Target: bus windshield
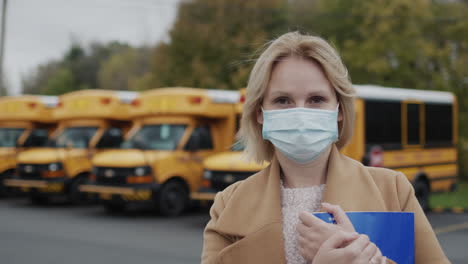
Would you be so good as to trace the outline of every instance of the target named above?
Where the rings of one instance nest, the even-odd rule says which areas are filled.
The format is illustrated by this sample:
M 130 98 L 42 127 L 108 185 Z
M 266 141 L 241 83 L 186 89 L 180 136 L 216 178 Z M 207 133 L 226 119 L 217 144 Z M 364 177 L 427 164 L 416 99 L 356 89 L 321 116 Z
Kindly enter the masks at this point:
M 59 148 L 71 147 L 72 148 L 88 148 L 89 142 L 94 135 L 97 131 L 99 127 L 68 127 L 63 130 L 61 134 L 60 134 L 52 140 L 49 141 L 48 146 Z
M 47 145 L 48 139 L 48 130 L 39 128 L 31 131 L 30 135 L 27 138 L 23 145 L 23 147 L 44 147 Z
M 159 125 L 146 125 L 142 127 L 138 132 L 129 139 L 122 144 L 122 148 L 128 149 L 133 148 L 139 149 L 156 150 L 175 150 L 186 128 L 186 125 L 157 124 Z
M 18 139 L 25 130 L 24 128 L 0 128 L 0 147 L 16 147 L 17 141 Z

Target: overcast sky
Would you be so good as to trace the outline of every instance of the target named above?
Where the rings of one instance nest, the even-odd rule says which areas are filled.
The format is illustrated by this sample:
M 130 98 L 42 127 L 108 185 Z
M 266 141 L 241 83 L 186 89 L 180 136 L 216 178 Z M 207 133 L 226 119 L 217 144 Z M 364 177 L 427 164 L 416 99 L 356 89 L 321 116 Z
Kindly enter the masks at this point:
M 69 47 L 73 40 L 78 40 L 82 45 L 94 41 L 106 42 L 116 40 L 134 45 L 151 44 L 163 39 L 167 39 L 167 33 L 174 21 L 177 9 L 177 3 L 181 0 L 45 0 L 8 0 L 4 65 L 4 71 L 11 93 L 20 94 L 20 76 L 34 69 L 34 67 L 51 59 L 60 58 Z

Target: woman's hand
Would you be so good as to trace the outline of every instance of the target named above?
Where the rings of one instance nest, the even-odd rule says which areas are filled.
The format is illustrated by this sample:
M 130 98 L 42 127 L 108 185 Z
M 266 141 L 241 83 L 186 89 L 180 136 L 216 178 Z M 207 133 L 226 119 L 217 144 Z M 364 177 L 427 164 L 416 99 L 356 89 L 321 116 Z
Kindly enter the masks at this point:
M 299 214 L 300 222 L 297 227 L 299 250 L 302 256 L 310 263 L 314 258 L 321 245 L 334 234 L 340 231 L 345 231 L 352 234 L 355 230 L 351 222 L 343 210 L 338 205 L 331 205 L 327 203 L 322 204 L 324 211 L 325 211 L 333 215 L 337 224 L 329 224 L 307 212 L 303 212 Z
M 354 232 L 354 233 L 339 231 L 333 235 L 322 244 L 313 261 L 312 264 L 324 264 L 331 263 L 338 264 L 342 263 L 351 264 L 382 264 L 386 263 L 386 259 L 381 253 L 374 243 L 370 242 L 369 238 L 365 235 L 360 235 Z

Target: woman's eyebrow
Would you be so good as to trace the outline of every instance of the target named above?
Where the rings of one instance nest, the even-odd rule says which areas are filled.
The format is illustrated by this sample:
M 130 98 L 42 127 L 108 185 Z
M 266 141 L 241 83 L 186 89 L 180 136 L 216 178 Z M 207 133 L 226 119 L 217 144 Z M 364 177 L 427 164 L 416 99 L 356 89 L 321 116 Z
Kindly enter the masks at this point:
M 312 92 L 309 92 L 307 95 L 307 97 L 316 96 L 322 96 L 324 97 L 330 95 L 326 92 L 322 91 L 316 91 Z
M 271 93 L 271 97 L 282 96 L 289 96 L 289 93 L 282 91 L 276 91 Z

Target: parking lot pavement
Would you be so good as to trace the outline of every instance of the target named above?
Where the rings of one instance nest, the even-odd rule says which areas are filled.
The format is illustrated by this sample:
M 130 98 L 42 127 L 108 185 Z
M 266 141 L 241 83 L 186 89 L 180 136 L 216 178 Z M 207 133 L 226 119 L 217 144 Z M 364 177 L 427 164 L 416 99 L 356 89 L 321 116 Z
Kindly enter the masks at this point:
M 208 218 L 207 213 L 190 213 L 175 219 L 164 218 L 148 212 L 130 213 L 123 215 L 108 215 L 101 207 L 82 207 L 76 208 L 58 205 L 46 207 L 37 207 L 21 200 L 0 200 L 0 263 L 17 264 L 31 263 L 44 264 L 65 263 L 69 264 L 96 263 L 106 264 L 150 263 L 185 263 L 200 263 L 200 255 L 202 247 L 202 232 Z
M 428 218 L 435 231 L 440 243 L 444 250 L 444 251 L 453 264 L 468 264 L 468 214 L 438 213 L 429 213 Z
M 97 263 L 104 264 L 137 263 L 162 263 L 166 264 L 191 263 L 200 263 L 203 229 L 209 218 L 207 209 L 195 212 L 188 213 L 178 218 L 165 218 L 150 212 L 135 211 L 121 215 L 109 215 L 99 206 L 71 207 L 64 205 L 57 205 L 42 207 L 32 206 L 26 201 L 19 199 L 0 200 L 0 263 L 17 264 L 31 263 L 40 264 L 68 264 Z M 447 255 L 454 264 L 468 264 L 468 228 L 460 224 L 468 222 L 468 215 L 444 214 L 429 214 L 429 218 Z

